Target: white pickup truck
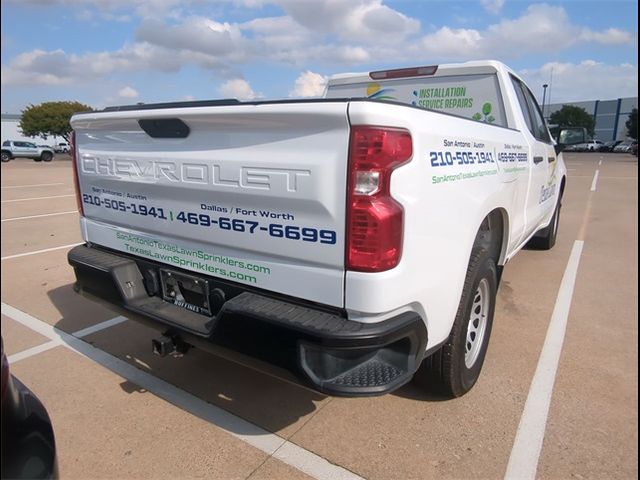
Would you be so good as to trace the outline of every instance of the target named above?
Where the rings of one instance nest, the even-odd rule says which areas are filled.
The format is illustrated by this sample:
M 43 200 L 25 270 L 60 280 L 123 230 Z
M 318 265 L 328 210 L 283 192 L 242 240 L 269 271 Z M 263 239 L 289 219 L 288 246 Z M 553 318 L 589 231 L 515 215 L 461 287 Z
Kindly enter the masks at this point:
M 48 162 L 52 161 L 54 157 L 54 150 L 49 147 L 36 145 L 35 143 L 30 142 L 6 140 L 2 143 L 1 152 L 1 162 L 7 162 L 15 158 L 30 158 L 37 162 L 41 161 Z
M 216 343 L 288 367 L 317 390 L 334 395 L 376 395 L 394 390 L 414 378 L 450 396 L 464 395 L 477 381 L 488 347 L 499 280 L 504 265 L 526 244 L 547 250 L 555 243 L 566 176 L 560 145 L 553 142 L 534 96 L 518 75 L 499 62 L 485 61 L 334 76 L 330 79 L 323 99 L 246 102 L 227 100 L 114 107 L 73 116 L 74 162 L 83 237 L 86 243 L 71 250 L 68 257 L 77 277 L 76 290 L 136 319 L 166 331 L 152 343 L 157 353 Z M 562 131 L 559 138 L 567 143 L 585 142 L 580 132 Z

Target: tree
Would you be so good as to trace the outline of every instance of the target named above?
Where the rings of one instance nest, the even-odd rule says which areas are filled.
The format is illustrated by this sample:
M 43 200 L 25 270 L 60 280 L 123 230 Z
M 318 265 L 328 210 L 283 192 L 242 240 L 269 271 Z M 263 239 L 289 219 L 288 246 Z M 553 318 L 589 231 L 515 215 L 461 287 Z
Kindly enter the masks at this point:
M 561 109 L 551 114 L 550 119 L 550 124 L 557 124 L 559 128 L 568 127 L 584 127 L 590 136 L 593 136 L 595 132 L 595 122 L 593 116 L 584 109 L 580 107 L 571 105 L 563 105 Z
M 75 101 L 61 101 L 57 102 L 47 102 L 37 105 L 30 105 L 23 111 L 19 126 L 25 136 L 33 137 L 38 136 L 45 139 L 49 136 L 59 136 L 68 141 L 70 140 L 70 134 L 72 129 L 69 122 L 72 115 L 77 112 L 92 111 L 91 107 Z
M 627 135 L 631 138 L 638 140 L 638 130 L 637 115 L 638 111 L 637 108 L 633 108 L 625 125 L 627 129 Z

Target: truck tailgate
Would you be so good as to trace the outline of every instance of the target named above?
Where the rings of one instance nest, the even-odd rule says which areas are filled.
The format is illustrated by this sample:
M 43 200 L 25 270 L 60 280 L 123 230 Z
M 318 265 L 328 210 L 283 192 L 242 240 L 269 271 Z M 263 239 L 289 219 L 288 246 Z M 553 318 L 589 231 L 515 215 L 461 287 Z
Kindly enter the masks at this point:
M 346 178 L 349 131 L 346 102 L 273 103 L 206 107 L 188 107 L 78 114 L 71 122 L 76 135 L 78 176 L 84 215 L 81 221 L 86 241 L 188 270 L 333 306 L 343 307 Z

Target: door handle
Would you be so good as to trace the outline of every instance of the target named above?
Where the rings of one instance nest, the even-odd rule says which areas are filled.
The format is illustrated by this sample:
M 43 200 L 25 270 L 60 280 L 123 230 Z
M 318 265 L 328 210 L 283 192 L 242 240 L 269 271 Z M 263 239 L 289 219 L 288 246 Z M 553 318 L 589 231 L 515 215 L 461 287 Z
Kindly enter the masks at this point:
M 548 157 L 548 163 L 552 163 L 555 162 L 556 158 L 554 157 Z
M 544 157 L 540 156 L 534 156 L 533 159 L 534 164 L 536 164 L 540 163 L 544 161 Z

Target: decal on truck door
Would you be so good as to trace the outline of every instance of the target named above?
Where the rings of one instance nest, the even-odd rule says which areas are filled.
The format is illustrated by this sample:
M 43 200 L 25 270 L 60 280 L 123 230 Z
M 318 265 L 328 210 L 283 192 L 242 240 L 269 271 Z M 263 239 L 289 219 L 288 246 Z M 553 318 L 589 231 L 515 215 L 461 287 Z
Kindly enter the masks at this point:
M 471 140 L 450 138 L 444 138 L 443 143 L 443 149 L 429 152 L 429 160 L 431 167 L 438 169 L 438 173 L 447 173 L 439 175 L 432 175 L 431 180 L 432 184 L 448 183 L 494 175 L 498 173 L 494 150 L 489 147 L 484 143 Z

